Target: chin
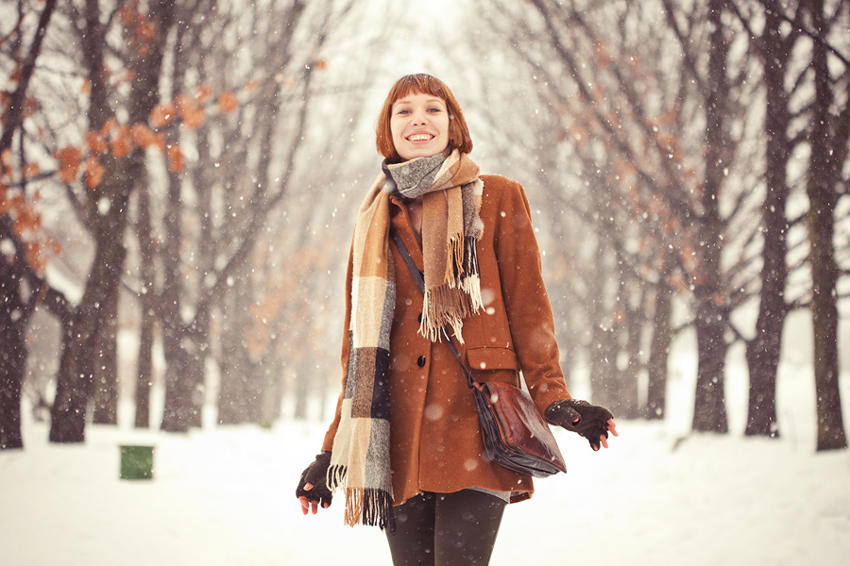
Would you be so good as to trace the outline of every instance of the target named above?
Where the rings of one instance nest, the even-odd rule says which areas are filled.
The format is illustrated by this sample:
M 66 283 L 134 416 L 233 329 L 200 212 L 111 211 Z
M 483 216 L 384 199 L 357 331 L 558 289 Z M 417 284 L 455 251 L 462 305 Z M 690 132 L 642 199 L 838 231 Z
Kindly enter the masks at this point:
M 409 160 L 418 158 L 423 157 L 431 157 L 440 153 L 440 150 L 433 149 L 429 150 L 423 148 L 409 153 L 405 156 L 402 156 L 404 160 Z

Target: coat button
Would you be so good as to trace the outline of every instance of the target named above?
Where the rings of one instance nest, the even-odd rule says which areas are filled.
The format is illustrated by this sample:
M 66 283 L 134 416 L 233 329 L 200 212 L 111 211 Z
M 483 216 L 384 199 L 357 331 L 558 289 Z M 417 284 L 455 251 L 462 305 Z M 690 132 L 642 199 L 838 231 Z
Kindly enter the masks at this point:
M 417 365 L 420 367 L 424 367 L 426 363 L 426 357 L 423 355 L 422 355 L 418 357 L 417 361 Z

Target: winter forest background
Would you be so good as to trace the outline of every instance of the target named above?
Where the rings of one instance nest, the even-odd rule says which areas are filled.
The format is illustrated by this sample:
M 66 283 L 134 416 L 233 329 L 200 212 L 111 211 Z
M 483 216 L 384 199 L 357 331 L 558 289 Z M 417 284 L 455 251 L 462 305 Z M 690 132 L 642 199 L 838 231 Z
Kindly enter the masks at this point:
M 283 454 L 299 472 L 317 450 L 338 393 L 344 274 L 355 209 L 379 169 L 373 129 L 385 93 L 400 75 L 425 70 L 448 82 L 465 112 L 482 170 L 519 179 L 529 194 L 568 383 L 573 394 L 606 405 L 644 441 L 660 430 L 675 449 L 692 436 L 714 448 L 721 439 L 757 439 L 798 450 L 791 455 L 821 467 L 814 455 L 838 450 L 844 455 L 817 478 L 845 483 L 849 469 L 844 419 L 850 388 L 850 6 L 849 0 L 587 0 L 482 0 L 427 2 L 332 0 L 10 0 L 0 5 L 0 168 L 0 480 L 35 443 L 40 458 L 63 445 L 86 444 L 89 431 L 148 430 L 165 444 L 237 424 L 292 433 L 304 449 Z M 850 494 L 844 490 L 842 524 L 850 525 Z M 278 480 L 288 495 L 298 475 Z

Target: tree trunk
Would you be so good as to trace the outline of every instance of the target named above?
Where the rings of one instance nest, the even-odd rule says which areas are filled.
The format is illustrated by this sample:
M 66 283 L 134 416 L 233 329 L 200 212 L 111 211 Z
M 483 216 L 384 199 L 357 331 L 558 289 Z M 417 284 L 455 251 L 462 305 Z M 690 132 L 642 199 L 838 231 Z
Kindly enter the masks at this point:
M 191 338 L 183 318 L 183 286 L 181 248 L 184 236 L 182 228 L 183 214 L 182 184 L 181 175 L 169 170 L 167 174 L 168 206 L 164 220 L 165 238 L 161 258 L 163 269 L 163 287 L 160 299 L 160 317 L 163 327 L 162 335 L 166 366 L 165 380 L 166 384 L 165 404 L 161 429 L 172 432 L 186 432 L 198 422 L 199 416 L 195 403 L 196 378 L 191 372 L 190 356 Z M 175 43 L 172 48 L 174 65 L 171 71 L 172 88 L 174 95 L 183 93 L 185 62 L 180 54 L 184 46 L 184 39 L 188 28 L 182 24 L 177 27 Z M 179 136 L 176 124 L 170 124 L 164 133 L 168 143 L 177 143 Z
M 597 242 L 597 256 L 600 260 L 594 265 L 591 277 L 593 282 L 590 288 L 595 290 L 588 309 L 588 321 L 591 327 L 590 361 L 590 372 L 591 397 L 594 403 L 607 406 L 611 404 L 609 394 L 616 368 L 615 359 L 617 347 L 609 318 L 610 314 L 606 304 L 606 287 L 608 262 L 604 256 L 608 249 L 603 242 Z
M 296 373 L 295 380 L 294 403 L 294 418 L 297 420 L 306 420 L 308 416 L 308 404 L 310 389 L 310 364 L 301 363 Z
M 728 432 L 724 396 L 724 373 L 727 344 L 724 336 L 727 325 L 727 317 L 724 306 L 725 298 L 721 284 L 720 266 L 722 227 L 719 214 L 718 203 L 724 168 L 728 166 L 724 159 L 724 125 L 726 101 L 729 87 L 725 69 L 728 47 L 724 35 L 724 26 L 722 22 L 723 0 L 710 0 L 708 18 L 711 31 L 708 71 L 708 82 L 712 87 L 706 96 L 706 140 L 705 173 L 702 198 L 703 215 L 699 220 L 699 234 L 701 261 L 694 286 L 697 305 L 696 325 L 698 349 L 698 365 L 693 428 L 699 431 Z
M 714 309 L 699 308 L 697 324 L 698 368 L 693 425 L 694 430 L 723 433 L 728 432 L 724 395 L 724 375 L 727 346 L 724 338 L 725 324 L 714 320 Z
M 21 297 L 23 272 L 15 262 L 24 261 L 25 255 L 16 250 L 14 258 L 8 258 L 0 251 L 0 450 L 23 448 L 23 441 L 21 429 L 21 395 L 23 380 L 26 370 L 26 326 L 32 311 L 31 305 L 24 304 Z M 17 85 L 8 91 L 8 106 L 2 109 L 2 130 L 0 134 L 0 154 L 5 155 L 12 146 L 14 137 L 24 121 L 27 93 L 51 18 L 57 4 L 56 0 L 45 0 L 28 53 L 19 63 Z M 4 240 L 7 232 L 11 235 L 15 232 L 9 223 L 11 219 L 5 212 L 0 219 L 3 223 L 0 241 Z M 7 173 L 4 160 L 1 168 L 4 178 Z
M 116 287 L 108 301 L 105 308 L 97 352 L 97 358 L 95 370 L 95 389 L 93 419 L 93 423 L 117 425 L 118 389 L 117 336 L 119 287 Z
M 209 319 L 207 308 L 197 314 L 190 333 L 183 340 L 186 359 L 186 378 L 192 389 L 192 400 L 193 410 L 191 414 L 189 426 L 198 428 L 202 427 L 203 411 L 206 399 L 206 363 L 209 340 Z
M 102 218 L 102 224 L 96 227 L 96 250 L 93 265 L 88 277 L 83 298 L 74 311 L 68 332 L 63 333 L 62 353 L 57 379 L 57 390 L 51 413 L 50 441 L 64 443 L 83 442 L 87 409 L 93 386 L 100 332 L 104 318 L 108 313 L 107 305 L 116 292 L 123 273 L 123 264 L 126 251 L 122 242 L 126 213 L 128 191 L 119 188 L 108 192 L 114 194 L 109 211 L 116 211 Z M 118 177 L 114 181 L 120 182 L 122 178 Z
M 181 326 L 165 323 L 163 330 L 163 345 L 166 362 L 165 389 L 165 401 L 161 429 L 170 432 L 187 432 L 195 421 L 195 415 L 196 409 L 194 403 L 195 392 L 192 381 L 187 374 L 187 367 L 186 352 L 182 345 L 183 337 L 183 330 Z
M 137 191 L 138 205 L 137 234 L 140 253 L 140 278 L 143 285 L 140 300 L 140 333 L 137 363 L 135 398 L 135 428 L 150 428 L 150 393 L 152 385 L 152 354 L 155 318 L 154 263 L 154 242 L 151 235 L 150 200 L 147 184 L 142 182 Z
M 789 121 L 788 103 L 784 85 L 786 62 L 789 56 L 778 28 L 783 22 L 776 11 L 767 9 L 765 30 L 762 36 L 765 50 L 763 54 L 767 105 L 765 121 L 766 146 L 766 197 L 762 205 L 763 242 L 760 302 L 754 338 L 747 343 L 746 355 L 750 379 L 748 413 L 745 435 L 779 437 L 779 430 L 776 414 L 776 379 L 781 350 L 782 333 L 787 312 L 785 289 L 787 274 L 786 259 L 787 249 L 786 236 L 788 228 L 785 211 L 788 192 L 786 175 L 791 151 L 787 137 Z
M 25 339 L 27 318 L 24 314 L 25 310 L 21 297 L 21 279 L 19 271 L 15 267 L 14 261 L 22 261 L 21 257 L 9 262 L 5 256 L 0 255 L 0 450 L 24 447 L 21 429 L 21 393 L 23 380 L 26 370 L 27 347 Z
M 261 411 L 260 425 L 269 429 L 281 417 L 281 406 L 283 398 L 283 364 L 278 357 L 270 358 L 264 377 L 265 385 Z M 322 415 L 326 414 L 324 405 L 328 389 L 327 387 L 322 387 Z
M 835 188 L 841 164 L 836 163 L 832 148 L 830 127 L 831 121 L 830 110 L 833 100 L 830 83 L 826 49 L 821 41 L 813 41 L 812 54 L 812 65 L 815 75 L 815 99 L 810 136 L 811 152 L 807 192 L 810 204 L 808 219 L 812 281 L 812 310 L 814 330 L 814 362 L 817 405 L 817 451 L 847 448 L 843 424 L 838 377 L 838 370 L 836 284 L 838 276 L 834 249 L 834 214 L 837 197 Z M 812 0 L 810 6 L 814 30 L 818 37 L 825 40 L 826 34 L 822 0 Z
M 123 263 L 126 251 L 123 245 L 129 197 L 134 185 L 145 171 L 145 150 L 136 147 L 129 156 L 118 159 L 106 155 L 102 160 L 105 170 L 102 183 L 87 193 L 88 215 L 94 228 L 95 255 L 81 302 L 74 311 L 71 322 L 71 332 L 64 334 L 63 350 L 57 381 L 57 391 L 52 410 L 50 440 L 54 442 L 83 442 L 87 407 L 92 391 L 99 333 L 103 319 L 104 307 L 116 291 L 123 275 Z M 158 97 L 158 87 L 164 44 L 174 20 L 174 0 L 160 0 L 148 11 L 155 34 L 148 43 L 149 50 L 145 57 L 133 60 L 128 119 L 131 124 L 146 123 Z M 105 32 L 101 22 L 100 6 L 96 0 L 87 0 L 85 7 L 85 28 L 81 30 L 81 41 L 90 85 L 89 116 L 89 130 L 99 131 L 111 116 L 109 88 L 103 73 L 104 61 Z M 108 204 L 106 212 L 102 213 L 104 203 Z
M 648 365 L 648 378 L 647 401 L 645 415 L 646 419 L 664 419 L 666 407 L 667 365 L 672 337 L 671 323 L 672 303 L 672 289 L 660 280 L 655 290 L 653 317 L 653 333 L 651 341 Z M 669 262 L 665 262 L 662 266 L 662 277 L 666 277 Z
M 139 428 L 150 428 L 150 394 L 152 383 L 152 356 L 154 321 L 153 315 L 148 312 L 149 308 L 148 300 L 143 296 L 142 301 L 142 307 L 140 339 L 137 362 L 137 370 L 135 394 L 135 416 L 134 427 Z
M 248 327 L 247 320 L 249 307 L 253 301 L 250 279 L 244 269 L 237 275 L 238 286 L 242 292 L 226 294 L 222 303 L 223 324 L 222 343 L 223 360 L 218 405 L 218 423 L 223 424 L 238 424 L 248 422 L 255 422 L 255 406 L 259 404 L 256 398 L 258 388 L 256 382 L 260 379 L 255 366 L 249 358 L 245 342 L 245 338 Z
M 640 410 L 638 386 L 638 376 L 642 365 L 640 360 L 643 319 L 642 314 L 645 301 L 645 290 L 623 267 L 628 262 L 618 247 L 615 254 L 618 276 L 618 285 L 616 309 L 612 326 L 615 331 L 614 350 L 610 355 L 614 363 L 615 379 L 609 398 L 609 409 L 621 418 L 635 419 L 640 417 Z M 624 356 L 624 363 L 620 362 Z

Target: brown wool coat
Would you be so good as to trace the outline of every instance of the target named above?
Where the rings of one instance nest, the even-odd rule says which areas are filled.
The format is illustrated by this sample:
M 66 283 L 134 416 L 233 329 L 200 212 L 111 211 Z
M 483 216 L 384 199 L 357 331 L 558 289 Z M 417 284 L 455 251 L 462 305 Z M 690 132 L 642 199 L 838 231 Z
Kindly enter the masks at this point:
M 511 502 L 527 499 L 533 491 L 531 478 L 513 472 L 485 460 L 475 405 L 462 370 L 446 343 L 432 343 L 417 333 L 423 298 L 396 247 L 391 245 L 396 271 L 397 296 L 390 345 L 391 460 L 394 505 L 399 505 L 422 491 L 449 493 L 472 487 L 512 492 Z M 464 344 L 459 346 L 460 352 L 479 380 L 518 383 L 520 369 L 533 399 L 541 413 L 553 402 L 570 397 L 561 371 L 550 303 L 542 279 L 539 251 L 531 223 L 529 204 L 521 185 L 505 177 L 483 175 L 484 188 L 480 213 L 484 226 L 484 235 L 478 246 L 484 310 L 463 322 Z M 401 236 L 421 271 L 422 257 L 405 204 L 399 198 L 391 197 L 392 225 Z M 342 352 L 342 375 L 346 376 L 350 345 L 348 337 L 352 275 L 350 258 L 346 286 L 346 312 Z M 323 450 L 330 451 L 340 418 L 341 394 L 335 417 L 324 439 Z

